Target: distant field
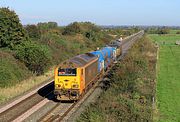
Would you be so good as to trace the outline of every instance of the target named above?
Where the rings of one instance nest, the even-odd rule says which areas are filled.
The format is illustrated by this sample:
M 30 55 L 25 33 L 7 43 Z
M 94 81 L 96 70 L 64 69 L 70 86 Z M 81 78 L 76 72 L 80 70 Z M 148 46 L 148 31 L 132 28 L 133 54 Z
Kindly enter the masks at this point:
M 175 46 L 174 44 L 176 40 L 180 40 L 180 35 L 174 35 L 166 35 L 162 36 L 154 35 L 150 35 L 154 42 L 159 42 L 157 43 L 161 44 L 160 48 L 158 64 L 158 68 L 157 87 L 157 102 L 159 113 L 159 121 L 162 122 L 179 122 L 180 120 L 180 46 Z M 164 40 L 166 44 L 161 43 L 163 42 Z
M 154 34 L 150 34 L 149 36 L 153 41 L 154 42 L 155 42 L 159 44 L 164 45 L 164 44 L 167 45 L 174 45 L 176 41 L 178 41 L 179 40 L 180 42 L 180 34 L 172 34 L 162 35 Z
M 175 34 L 179 31 L 180 31 L 180 30 L 174 30 L 170 30 L 170 34 Z

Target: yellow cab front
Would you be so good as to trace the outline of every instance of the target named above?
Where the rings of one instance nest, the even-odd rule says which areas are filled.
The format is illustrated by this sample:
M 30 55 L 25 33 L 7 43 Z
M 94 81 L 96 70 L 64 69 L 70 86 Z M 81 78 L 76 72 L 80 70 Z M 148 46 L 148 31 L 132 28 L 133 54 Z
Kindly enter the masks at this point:
M 56 68 L 55 73 L 55 88 L 54 93 L 57 98 L 57 99 L 62 100 L 75 100 L 79 99 L 80 93 L 80 75 L 79 75 L 81 70 L 78 68 Z

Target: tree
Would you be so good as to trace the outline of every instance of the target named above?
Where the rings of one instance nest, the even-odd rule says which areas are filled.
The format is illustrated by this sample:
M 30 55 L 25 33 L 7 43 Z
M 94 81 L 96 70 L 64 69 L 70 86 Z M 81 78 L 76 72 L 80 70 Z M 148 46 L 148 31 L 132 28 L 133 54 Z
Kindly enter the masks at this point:
M 180 34 L 180 31 L 177 31 L 176 34 Z
M 97 41 L 98 39 L 97 35 L 98 36 L 94 31 L 87 31 L 89 32 L 85 32 L 85 37 L 93 41 Z
M 90 30 L 95 32 L 99 32 L 101 29 L 97 26 L 94 24 L 90 22 L 80 22 L 79 24 L 81 25 L 81 29 L 85 32 L 86 32 Z
M 22 43 L 22 44 L 17 46 L 16 49 L 16 58 L 25 63 L 25 64 L 28 68 L 30 70 L 34 73 L 36 73 L 38 75 L 45 73 L 44 72 L 48 67 L 51 62 L 51 54 L 47 46 L 45 46 L 31 42 L 24 42 L 26 43 Z
M 77 22 L 75 22 L 65 27 L 63 33 L 61 34 L 66 35 L 73 35 L 81 32 L 81 28 L 79 23 Z
M 38 23 L 37 26 L 41 33 L 41 34 L 45 34 L 44 33 L 49 31 L 51 29 L 56 29 L 58 26 L 59 25 L 55 22 L 45 22 L 43 23 Z
M 38 38 L 36 39 L 40 38 L 40 32 L 39 28 L 35 25 L 27 25 L 25 28 L 28 33 L 29 37 L 32 38 Z
M 47 25 L 48 23 L 48 28 L 51 29 L 57 28 L 58 26 L 59 25 L 55 22 L 48 22 Z
M 171 31 L 167 28 L 161 28 L 163 29 L 158 29 L 157 32 L 157 34 L 167 34 Z
M 0 8 L 0 47 L 8 47 L 12 49 L 17 45 L 23 43 L 21 42 L 26 41 L 28 40 L 28 36 L 19 19 L 15 12 L 11 10 L 8 9 L 10 8 Z

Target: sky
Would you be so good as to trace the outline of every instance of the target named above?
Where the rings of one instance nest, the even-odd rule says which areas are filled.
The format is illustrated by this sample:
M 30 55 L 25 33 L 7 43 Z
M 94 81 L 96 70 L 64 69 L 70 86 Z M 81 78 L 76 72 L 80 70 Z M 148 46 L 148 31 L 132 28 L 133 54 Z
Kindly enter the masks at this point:
M 39 22 L 44 22 L 53 21 L 57 22 L 59 26 L 69 24 L 75 21 L 89 21 L 94 23 L 98 25 L 151 25 L 180 26 L 180 0 L 0 0 L 0 7 L 8 7 L 16 12 L 20 19 L 23 24 L 36 24 Z

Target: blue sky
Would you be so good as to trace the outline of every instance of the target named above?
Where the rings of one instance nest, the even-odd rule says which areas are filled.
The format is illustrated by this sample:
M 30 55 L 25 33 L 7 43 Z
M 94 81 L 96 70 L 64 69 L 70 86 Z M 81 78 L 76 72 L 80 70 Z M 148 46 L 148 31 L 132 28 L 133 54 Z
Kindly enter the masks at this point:
M 99 25 L 166 25 L 170 26 L 171 25 L 180 26 L 180 0 L 0 0 L 0 7 L 8 7 L 13 10 L 19 15 L 20 19 L 23 24 L 35 24 L 33 23 L 52 21 L 58 22 L 59 25 L 66 25 L 72 22 L 77 21 L 90 21 Z

